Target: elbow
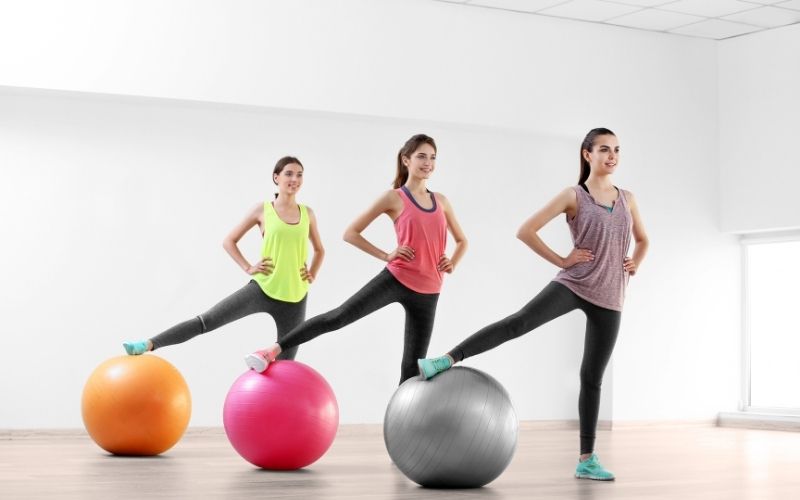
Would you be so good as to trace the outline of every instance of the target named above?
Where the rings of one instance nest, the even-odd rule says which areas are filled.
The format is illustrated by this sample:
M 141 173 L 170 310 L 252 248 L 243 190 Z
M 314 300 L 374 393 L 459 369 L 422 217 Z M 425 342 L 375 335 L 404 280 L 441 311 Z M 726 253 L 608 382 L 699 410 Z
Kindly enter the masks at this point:
M 342 237 L 344 241 L 348 243 L 353 244 L 358 233 L 349 228 L 344 232 Z
M 535 231 L 527 230 L 520 228 L 516 235 L 517 239 L 521 241 L 529 247 L 534 248 L 534 246 L 539 239 L 537 234 Z

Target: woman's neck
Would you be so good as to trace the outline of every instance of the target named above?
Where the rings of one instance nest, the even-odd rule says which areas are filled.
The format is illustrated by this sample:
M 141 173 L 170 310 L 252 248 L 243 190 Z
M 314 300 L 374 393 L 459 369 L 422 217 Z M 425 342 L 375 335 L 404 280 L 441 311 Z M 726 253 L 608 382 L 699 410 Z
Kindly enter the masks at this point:
M 426 181 L 425 179 L 416 179 L 409 177 L 404 186 L 412 193 L 423 195 L 427 192 Z
M 273 203 L 274 205 L 287 206 L 292 206 L 297 204 L 295 194 L 278 193 L 278 195 L 275 199 Z
M 610 175 L 595 176 L 594 174 L 590 174 L 585 183 L 588 187 L 593 188 L 601 191 L 606 190 L 610 190 L 614 188 L 611 177 Z

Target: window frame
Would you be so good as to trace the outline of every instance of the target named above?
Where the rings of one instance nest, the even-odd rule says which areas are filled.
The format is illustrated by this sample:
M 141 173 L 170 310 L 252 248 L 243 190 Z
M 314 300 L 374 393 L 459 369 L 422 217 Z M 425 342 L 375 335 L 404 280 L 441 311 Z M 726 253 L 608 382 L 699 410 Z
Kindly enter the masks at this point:
M 750 234 L 740 236 L 740 242 L 742 250 L 742 273 L 741 277 L 742 289 L 742 313 L 741 374 L 741 391 L 739 407 L 739 411 L 763 414 L 800 416 L 800 408 L 791 408 L 752 406 L 752 354 L 751 350 L 752 344 L 752 334 L 750 312 L 750 293 L 748 280 L 749 270 L 749 250 L 751 246 L 776 243 L 800 242 L 800 231 Z

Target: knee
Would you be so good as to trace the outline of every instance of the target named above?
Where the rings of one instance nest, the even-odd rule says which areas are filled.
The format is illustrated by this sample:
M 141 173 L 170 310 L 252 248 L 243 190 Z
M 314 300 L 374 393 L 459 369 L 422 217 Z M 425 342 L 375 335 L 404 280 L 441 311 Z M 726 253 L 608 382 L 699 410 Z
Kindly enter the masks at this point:
M 320 318 L 326 327 L 325 329 L 330 331 L 337 330 L 347 325 L 347 321 L 345 315 L 342 311 L 338 310 L 334 310 L 324 314 Z
M 199 324 L 200 333 L 203 334 L 213 330 L 213 328 L 209 328 L 207 321 L 204 319 L 202 315 L 197 315 L 196 320 Z
M 587 389 L 595 390 L 600 391 L 602 384 L 602 374 L 597 374 L 592 372 L 588 370 L 581 370 L 580 375 L 580 379 L 581 387 Z
M 521 336 L 528 332 L 531 328 L 527 327 L 526 316 L 520 313 L 515 313 L 507 319 L 506 325 L 504 325 L 504 331 L 506 332 L 506 336 L 510 339 L 516 338 Z

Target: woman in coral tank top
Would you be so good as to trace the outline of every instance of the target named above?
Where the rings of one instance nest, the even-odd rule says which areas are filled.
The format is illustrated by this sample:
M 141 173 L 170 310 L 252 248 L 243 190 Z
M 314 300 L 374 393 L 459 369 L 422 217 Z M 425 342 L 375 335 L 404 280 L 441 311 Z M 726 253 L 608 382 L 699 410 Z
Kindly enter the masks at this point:
M 440 193 L 428 192 L 427 183 L 435 169 L 437 148 L 433 138 L 420 134 L 410 138 L 399 151 L 397 158 L 397 172 L 393 189 L 386 192 L 346 229 L 344 239 L 368 254 L 387 263 L 386 267 L 374 278 L 340 306 L 324 314 L 311 318 L 269 347 L 246 356 L 245 361 L 250 368 L 260 372 L 265 370 L 270 362 L 284 352 L 325 333 L 337 330 L 391 303 L 398 302 L 406 309 L 403 358 L 402 356 L 400 383 L 418 374 L 416 360 L 426 354 L 432 331 L 437 304 L 444 274 L 453 272 L 467 248 L 467 241 L 458 223 L 449 201 Z M 376 219 L 384 213 L 393 221 L 397 237 L 397 247 L 390 251 L 383 251 L 360 234 Z M 448 230 L 455 241 L 455 248 L 450 258 L 445 251 Z

